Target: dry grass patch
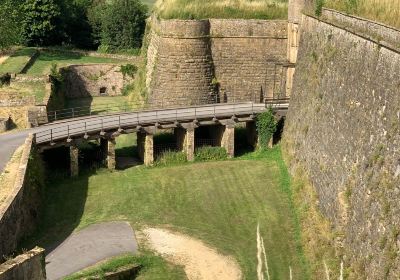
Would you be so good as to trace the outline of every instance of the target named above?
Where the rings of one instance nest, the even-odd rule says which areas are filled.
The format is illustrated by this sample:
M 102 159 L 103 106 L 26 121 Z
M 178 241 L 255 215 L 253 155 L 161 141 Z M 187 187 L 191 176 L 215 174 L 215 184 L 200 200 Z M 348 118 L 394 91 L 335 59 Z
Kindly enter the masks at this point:
M 16 150 L 5 168 L 3 172 L 0 176 L 0 207 L 10 194 L 14 188 L 16 176 L 17 174 L 24 146 L 22 145 Z
M 288 0 L 217 0 L 200 1 L 189 0 L 158 0 L 155 5 L 154 10 L 161 17 L 167 19 L 194 19 L 217 18 L 235 18 L 258 19 L 287 19 Z
M 27 128 L 28 124 L 27 119 L 27 111 L 28 107 L 0 107 L 0 118 L 6 118 L 11 117 L 13 124 L 18 128 Z
M 395 27 L 400 28 L 400 0 L 326 0 L 326 7 L 363 17 L 384 23 Z

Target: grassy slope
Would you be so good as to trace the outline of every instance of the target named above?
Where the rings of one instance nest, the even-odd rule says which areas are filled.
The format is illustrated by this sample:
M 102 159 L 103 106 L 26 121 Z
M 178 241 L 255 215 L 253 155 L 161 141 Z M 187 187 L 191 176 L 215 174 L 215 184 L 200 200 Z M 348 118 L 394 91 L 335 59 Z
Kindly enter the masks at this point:
M 247 279 L 254 279 L 256 272 L 256 225 L 260 222 L 262 236 L 264 237 L 272 279 L 288 279 L 289 264 L 293 268 L 296 279 L 305 279 L 306 271 L 298 241 L 298 233 L 289 196 L 289 179 L 278 148 L 265 155 L 239 160 L 190 164 L 168 167 L 149 168 L 139 167 L 111 173 L 106 170 L 101 170 L 92 175 L 83 175 L 73 180 L 59 180 L 51 185 L 47 192 L 46 206 L 41 229 L 32 243 L 45 246 L 65 237 L 74 229 L 79 229 L 96 222 L 112 220 L 129 220 L 137 230 L 143 225 L 153 225 L 169 227 L 201 239 L 224 253 L 234 255 L 241 266 Z
M 201 1 L 193 0 L 158 0 L 155 5 L 155 11 L 161 17 L 167 19 L 171 19 L 175 18 L 180 19 L 193 19 L 216 18 L 235 18 L 258 19 L 287 19 L 287 0 L 216 0 Z
M 378 21 L 395 27 L 400 28 L 400 0 L 369 0 L 357 1 L 337 0 L 325 0 L 325 6 L 327 7 L 346 12 L 347 13 L 356 15 Z
M 1 64 L 0 65 L 0 74 L 9 73 L 20 73 L 27 63 L 32 55 L 36 52 L 34 48 L 22 48 L 18 50 L 5 61 Z
M 72 64 L 102 63 L 123 63 L 125 61 L 111 58 L 107 58 L 86 56 L 75 53 L 63 51 L 42 51 L 32 67 L 30 67 L 27 73 L 29 75 L 45 75 L 49 73 L 51 65 L 55 63 L 60 67 L 66 66 Z
M 31 95 L 35 96 L 36 102 L 42 102 L 45 95 L 45 83 L 41 81 L 26 81 L 22 82 L 12 82 L 9 86 L 5 86 L 1 88 L 0 87 L 0 92 L 5 93 L 18 93 L 23 96 L 31 96 Z

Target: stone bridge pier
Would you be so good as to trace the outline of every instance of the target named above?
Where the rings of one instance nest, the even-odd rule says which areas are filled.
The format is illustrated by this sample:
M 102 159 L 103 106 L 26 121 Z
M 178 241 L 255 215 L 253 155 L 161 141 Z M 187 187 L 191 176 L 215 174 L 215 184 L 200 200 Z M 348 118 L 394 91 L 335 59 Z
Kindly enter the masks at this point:
M 203 145 L 219 146 L 225 149 L 229 158 L 233 158 L 235 154 L 235 127 L 237 122 L 231 119 L 214 122 L 210 122 L 201 126 L 196 122 L 176 124 L 167 128 L 163 127 L 158 128 L 161 130 L 166 129 L 173 130 L 177 150 L 185 153 L 188 161 L 194 161 L 195 157 L 195 149 Z M 144 165 L 149 166 L 153 165 L 155 160 L 155 146 L 154 139 L 156 131 L 158 130 L 156 126 L 140 127 L 133 132 L 137 132 L 137 145 L 138 157 L 143 161 Z M 109 134 L 107 137 L 103 136 L 97 139 L 100 145 L 101 155 L 103 155 L 103 161 L 109 170 L 115 170 L 116 164 L 115 145 L 116 147 L 115 134 L 112 138 Z M 69 146 L 70 162 L 70 173 L 72 177 L 79 175 L 79 149 L 77 144 L 72 144 Z M 246 136 L 248 144 L 254 148 L 257 148 L 259 143 L 255 120 L 246 120 Z M 202 138 L 207 140 L 211 143 L 201 143 Z

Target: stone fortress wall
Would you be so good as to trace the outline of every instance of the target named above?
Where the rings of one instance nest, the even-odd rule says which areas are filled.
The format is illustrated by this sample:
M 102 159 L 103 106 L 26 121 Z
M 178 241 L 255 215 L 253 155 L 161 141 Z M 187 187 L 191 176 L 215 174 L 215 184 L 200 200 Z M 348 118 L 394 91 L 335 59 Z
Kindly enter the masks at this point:
M 171 98 L 175 104 L 178 97 L 184 99 L 183 104 L 188 103 L 187 98 L 191 99 L 192 104 L 198 103 L 203 104 L 213 100 L 221 100 L 227 102 L 241 100 L 258 100 L 268 96 L 284 94 L 286 88 L 287 50 L 287 21 L 209 19 L 211 20 L 159 20 L 153 17 L 149 22 L 150 26 L 149 43 L 147 53 L 147 75 L 146 84 L 149 95 L 151 101 Z
M 396 279 L 400 273 L 400 212 L 399 208 L 400 180 L 400 50 L 388 45 L 392 38 L 399 38 L 400 31 L 372 22 L 367 23 L 375 34 L 370 34 L 360 27 L 365 26 L 367 21 L 325 9 L 322 19 L 304 16 L 300 28 L 300 44 L 292 94 L 284 135 L 284 150 L 292 160 L 292 166 L 304 166 L 318 194 L 318 203 L 322 212 L 333 224 L 343 251 L 343 257 L 350 279 Z M 378 41 L 375 35 L 378 31 L 380 36 Z

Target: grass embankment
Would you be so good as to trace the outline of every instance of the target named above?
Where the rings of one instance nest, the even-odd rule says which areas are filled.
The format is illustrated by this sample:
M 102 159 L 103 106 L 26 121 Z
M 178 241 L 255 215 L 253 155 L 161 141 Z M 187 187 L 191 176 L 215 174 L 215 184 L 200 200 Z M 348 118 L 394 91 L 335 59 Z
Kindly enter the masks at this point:
M 45 50 L 40 52 L 40 54 L 33 65 L 28 69 L 27 74 L 35 76 L 41 75 L 45 75 L 49 74 L 50 70 L 52 64 L 57 64 L 59 68 L 74 64 L 93 64 L 112 63 L 119 64 L 126 63 L 126 61 L 118 59 L 112 58 L 101 57 L 97 57 L 82 55 L 78 53 L 74 52 L 63 51 L 57 50 Z
M 351 14 L 363 17 L 384 23 L 395 27 L 400 28 L 400 0 L 355 0 L 351 1 L 345 0 L 325 0 L 325 7 L 334 9 L 345 12 Z
M 43 81 L 18 81 L 16 82 L 12 82 L 9 86 L 5 86 L 0 89 L 0 92 L 5 94 L 10 93 L 17 93 L 22 96 L 34 96 L 37 104 L 43 101 L 46 92 L 45 88 L 47 87 Z
M 81 229 L 87 225 L 104 221 L 119 220 L 128 220 L 137 231 L 145 225 L 168 227 L 200 239 L 225 254 L 234 256 L 240 265 L 246 279 L 254 279 L 256 275 L 257 254 L 256 243 L 256 225 L 260 222 L 261 234 L 264 239 L 269 268 L 272 279 L 289 279 L 289 266 L 292 267 L 295 279 L 307 279 L 307 270 L 299 242 L 299 231 L 291 202 L 289 176 L 281 157 L 280 149 L 277 147 L 271 151 L 263 153 L 255 153 L 235 160 L 197 163 L 153 168 L 137 167 L 115 172 L 100 169 L 94 174 L 85 174 L 73 179 L 55 180 L 49 184 L 42 223 L 39 227 L 40 231 L 31 242 L 40 246 L 48 246 L 63 239 L 74 230 Z M 129 138 L 123 138 L 124 143 L 117 146 L 127 153 Z
M 288 11 L 288 0 L 222 0 L 224 1 L 216 0 L 201 1 L 193 0 L 158 0 L 154 6 L 154 10 L 161 18 L 168 19 L 195 19 L 218 18 L 230 18 L 253 19 L 286 19 Z
M 20 73 L 28 62 L 32 56 L 36 51 L 34 48 L 21 48 L 13 53 L 12 55 L 1 64 L 0 65 L 0 75 L 6 73 Z

